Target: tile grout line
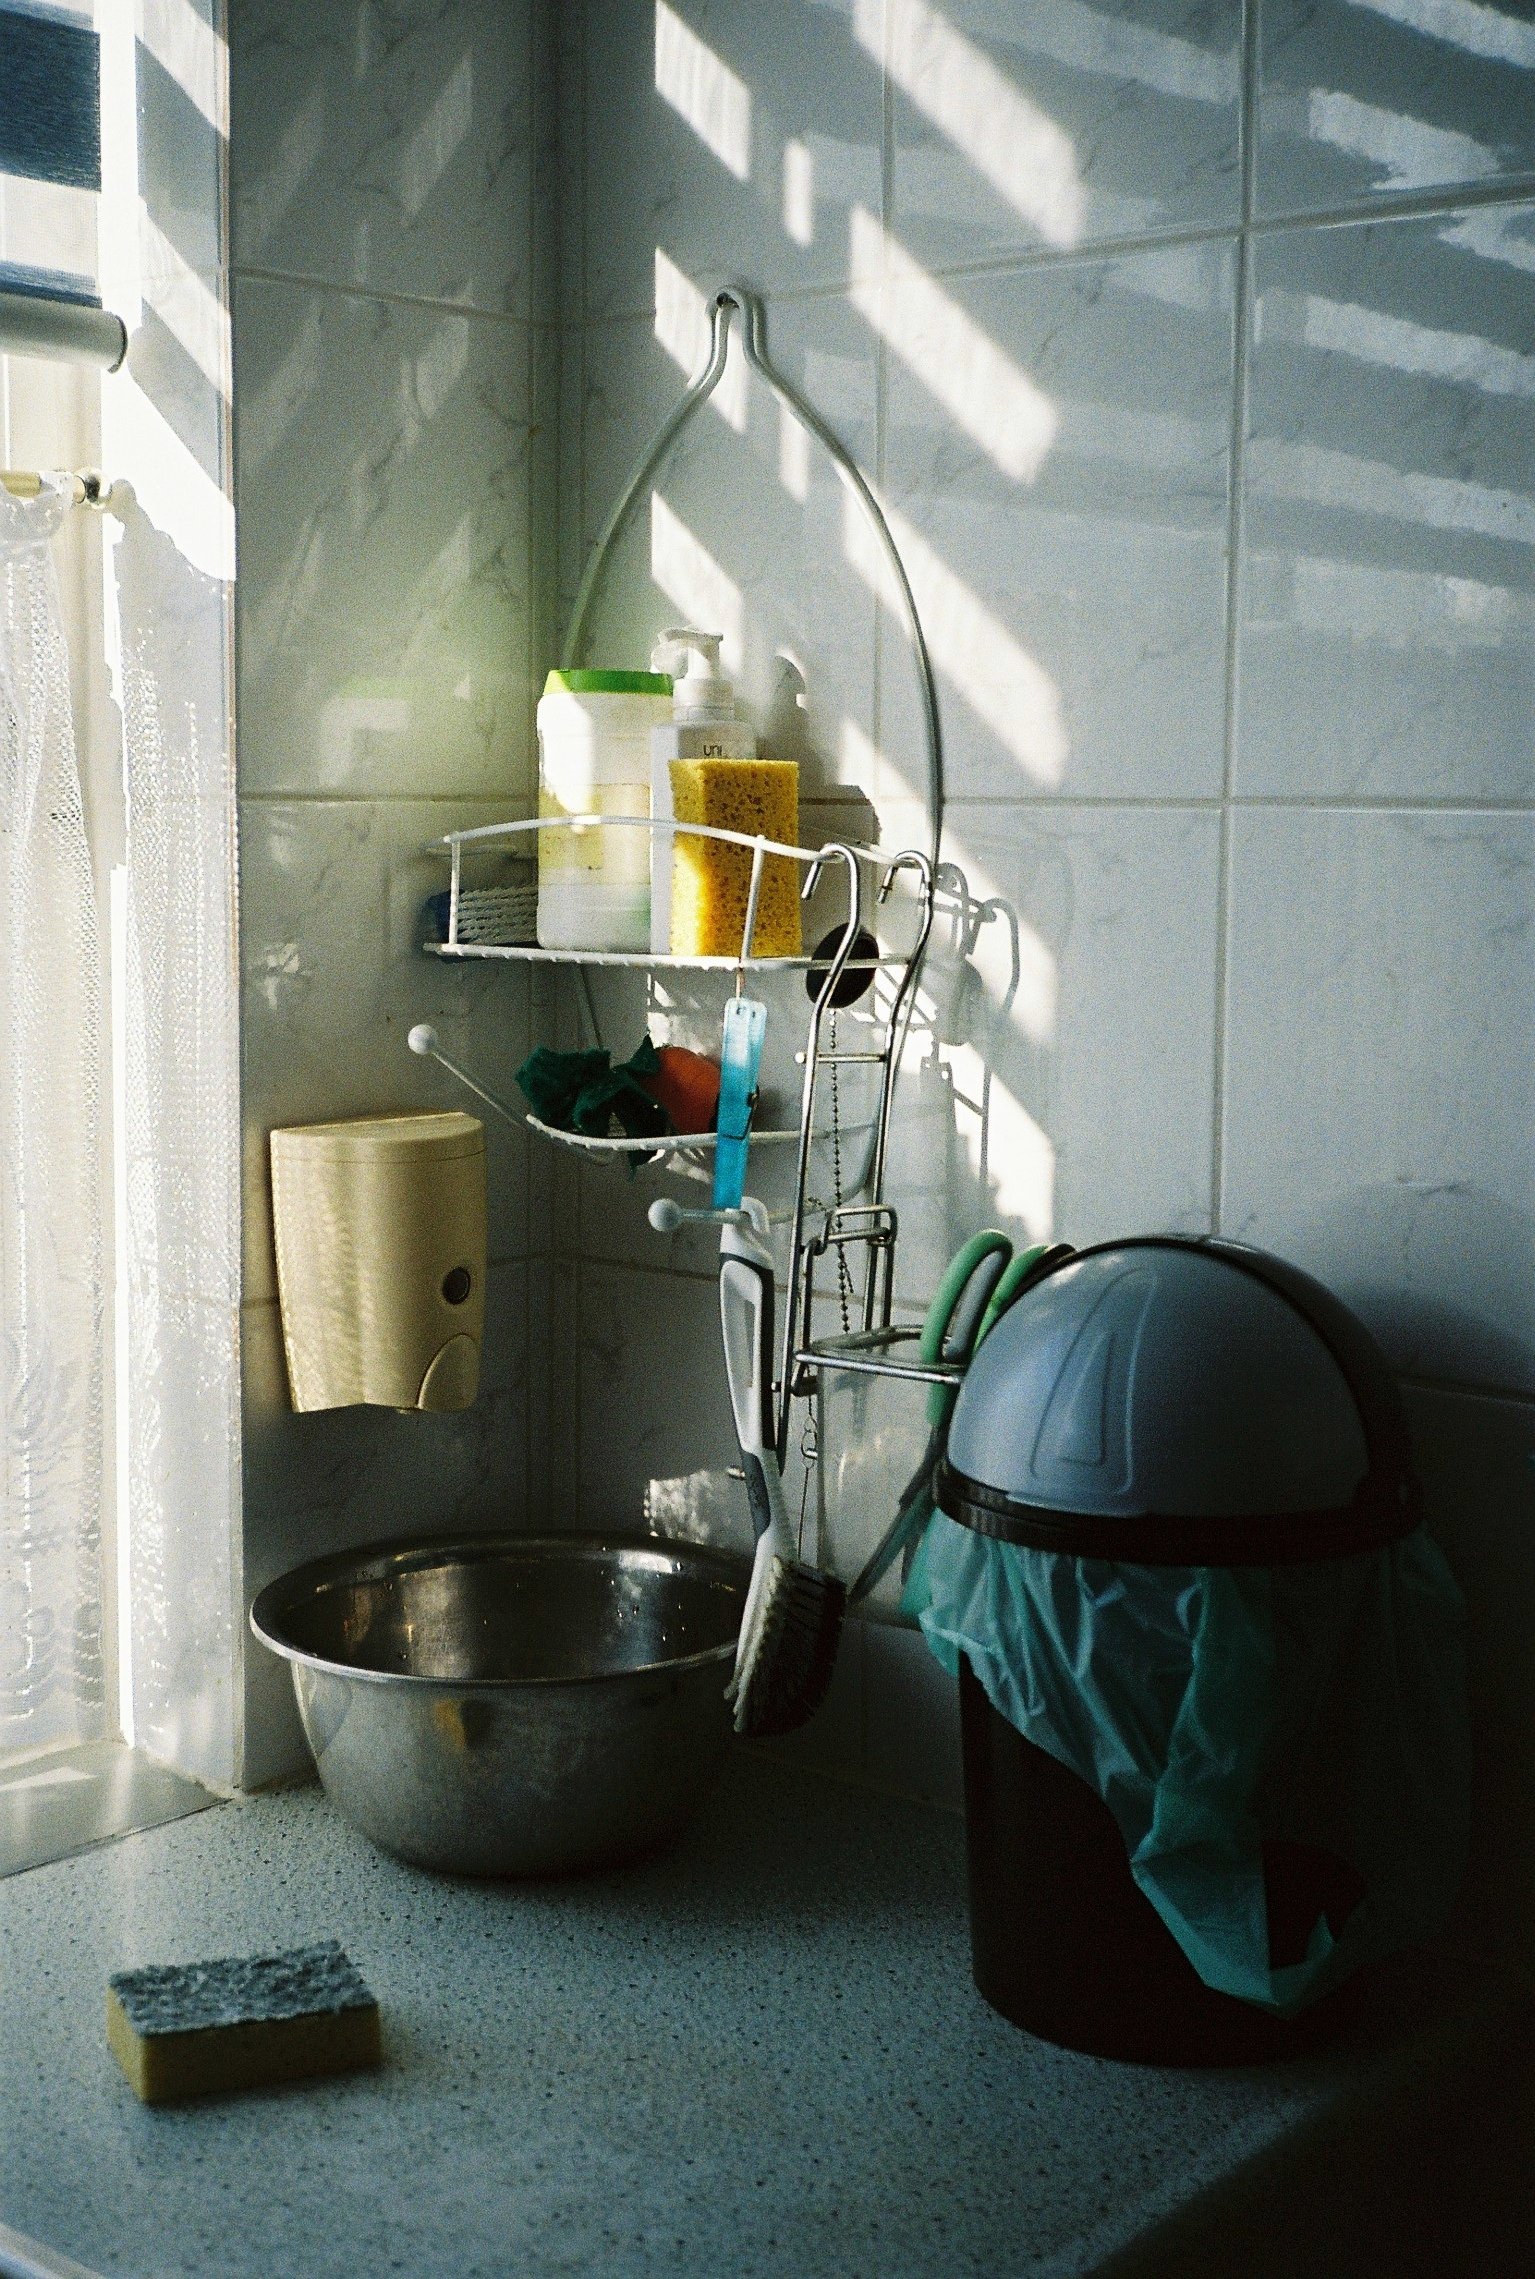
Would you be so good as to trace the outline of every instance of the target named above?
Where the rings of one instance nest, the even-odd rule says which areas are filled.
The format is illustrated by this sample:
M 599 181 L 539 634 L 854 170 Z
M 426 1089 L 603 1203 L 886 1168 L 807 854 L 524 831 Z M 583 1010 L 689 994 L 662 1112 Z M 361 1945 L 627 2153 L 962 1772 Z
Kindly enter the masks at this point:
M 1218 793 L 1205 795 L 1072 794 L 1064 797 L 955 794 L 946 798 L 946 809 L 964 815 L 999 813 L 1016 818 L 1112 811 L 1183 814 L 1218 813 L 1228 806 L 1235 812 L 1311 813 L 1318 812 L 1365 816 L 1504 816 L 1512 818 L 1535 817 L 1535 798 L 1497 800 L 1448 795 L 1438 798 L 1383 795 L 1373 797 L 1343 794 L 1233 794 L 1228 801 Z M 405 804 L 441 807 L 502 805 L 511 796 L 503 786 L 447 792 L 418 790 L 273 789 L 240 793 L 241 806 L 330 805 L 342 807 Z M 805 806 L 837 810 L 845 804 L 833 787 L 823 795 L 807 798 Z M 922 805 L 919 794 L 907 793 L 904 803 Z
M 557 12 L 543 8 L 530 12 L 529 52 L 538 59 L 530 102 L 534 117 L 530 142 L 535 154 L 534 195 L 529 202 L 529 275 L 555 323 L 532 346 L 528 361 L 533 384 L 529 404 L 530 422 L 542 436 L 539 453 L 545 502 L 553 517 L 556 536 L 552 569 L 541 571 L 533 532 L 538 517 L 528 515 L 525 535 L 527 592 L 539 597 L 536 614 L 546 645 L 554 636 L 560 589 L 559 496 L 563 453 L 562 338 L 559 328 L 561 257 L 564 228 L 561 161 L 563 72 Z M 535 1349 L 538 1269 L 530 1257 L 521 1266 L 521 1499 L 523 1516 L 545 1509 L 546 1497 L 534 1491 L 534 1454 L 543 1437 L 535 1433 Z M 532 1247 L 535 1171 L 531 1147 L 523 1146 L 520 1166 L 524 1252 Z M 534 994 L 533 969 L 525 969 L 518 996 L 524 1045 L 531 1048 Z M 531 705 L 539 678 L 530 622 L 524 706 Z M 554 102 L 544 125 L 537 123 L 537 85 L 546 79 L 553 86 Z M 541 210 L 537 188 L 539 155 L 546 169 L 547 206 Z M 529 745 L 536 780 L 536 735 Z
M 1347 816 L 1535 816 L 1535 800 L 1473 800 L 1448 793 L 1442 798 L 1409 798 L 1384 791 L 1375 797 L 1342 791 L 1236 791 L 1228 801 L 1219 793 L 1072 793 L 1011 798 L 956 791 L 944 803 L 959 814 L 1003 814 L 1009 816 L 1100 814 L 1104 811 L 1192 816 L 1217 813 L 1224 807 L 1276 814 L 1343 814 Z M 464 791 L 343 791 L 332 785 L 322 791 L 240 791 L 240 807 L 446 807 L 495 807 L 511 798 L 505 785 L 497 784 Z M 806 807 L 844 807 L 833 790 L 822 798 L 807 798 Z M 920 804 L 919 793 L 906 793 L 906 803 Z
M 575 543 L 572 556 L 572 594 L 578 593 L 585 568 L 588 520 L 588 417 L 586 333 L 591 277 L 589 209 L 590 160 L 589 63 L 590 13 L 588 0 L 577 0 L 575 37 L 579 92 L 576 104 L 579 236 L 579 310 L 582 321 L 575 404 L 576 444 Z M 571 1302 L 560 1310 L 572 1416 L 570 1452 L 574 1467 L 573 1498 L 579 1525 L 591 1525 L 585 1502 L 586 1440 L 583 1363 L 588 1286 L 584 1255 L 583 1190 L 575 1166 L 551 1162 L 544 1169 L 551 1198 L 563 1173 L 567 1195 L 574 1192 L 577 1253 L 569 1272 L 574 1285 Z M 551 1317 L 555 1310 L 555 1277 L 558 1270 L 558 1250 L 552 1250 L 548 1289 Z M 540 998 L 553 999 L 552 974 L 548 984 L 540 976 Z M 554 1394 L 552 1376 L 546 1393 L 552 1411 Z M 562 375 L 562 401 L 570 401 Z M 553 1478 L 546 1478 L 545 1490 L 552 1490 Z M 546 1446 L 552 1451 L 552 1428 Z M 566 654 L 563 637 L 559 654 Z
M 889 771 L 884 755 L 884 723 L 885 667 L 888 635 L 878 586 L 872 593 L 871 725 L 875 754 L 873 793 L 877 818 L 884 793 L 884 779 Z M 888 241 L 894 217 L 894 89 L 889 70 L 890 17 L 888 0 L 881 13 L 880 48 L 881 106 L 881 207 L 883 232 Z M 889 445 L 889 377 L 888 346 L 882 330 L 877 329 L 874 347 L 874 488 L 882 507 L 886 499 L 886 476 Z M 883 276 L 874 289 L 881 295 L 884 290 Z
M 256 266 L 231 264 L 228 272 L 231 283 L 250 282 L 302 288 L 310 291 L 443 315 L 471 318 L 490 325 L 519 326 L 529 334 L 560 329 L 556 322 L 513 310 L 492 310 L 473 303 L 412 294 L 394 289 Z
M 1096 265 L 1140 254 L 1231 242 L 1244 233 L 1261 238 L 1293 232 L 1360 227 L 1417 219 L 1449 218 L 1463 211 L 1504 205 L 1514 208 L 1535 202 L 1535 174 L 1523 174 L 1492 183 L 1461 183 L 1381 195 L 1367 203 L 1259 216 L 1088 239 L 1068 248 L 1022 246 L 972 261 L 936 262 L 926 267 L 933 280 L 983 278 L 1031 271 Z M 765 305 L 850 298 L 856 285 L 869 282 L 849 275 L 826 281 L 764 290 Z M 583 316 L 583 323 L 596 327 L 654 321 L 654 301 L 648 304 L 624 304 Z M 368 289 L 348 286 L 335 289 L 364 292 Z
M 1225 675 L 1220 835 L 1217 874 L 1210 1187 L 1211 1231 L 1221 1232 L 1225 1200 L 1225 1165 L 1234 839 L 1233 795 L 1239 714 L 1240 638 L 1244 528 L 1245 443 L 1252 308 L 1252 222 L 1256 169 L 1257 76 L 1260 0 L 1244 0 L 1242 15 L 1242 77 L 1240 123 L 1242 227 L 1235 245 L 1234 309 L 1228 471 Z

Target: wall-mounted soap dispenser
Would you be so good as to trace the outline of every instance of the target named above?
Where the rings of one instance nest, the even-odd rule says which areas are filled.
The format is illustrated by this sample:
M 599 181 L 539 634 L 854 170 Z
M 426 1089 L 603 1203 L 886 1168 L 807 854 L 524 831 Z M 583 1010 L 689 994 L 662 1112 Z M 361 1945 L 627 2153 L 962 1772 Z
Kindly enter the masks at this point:
M 370 1404 L 400 1409 L 455 1410 L 469 1407 L 477 1393 L 484 1323 L 487 1225 L 484 1125 L 469 1114 L 450 1112 L 396 1115 L 273 1130 L 269 1136 L 278 1281 L 292 1404 L 297 1411 Z

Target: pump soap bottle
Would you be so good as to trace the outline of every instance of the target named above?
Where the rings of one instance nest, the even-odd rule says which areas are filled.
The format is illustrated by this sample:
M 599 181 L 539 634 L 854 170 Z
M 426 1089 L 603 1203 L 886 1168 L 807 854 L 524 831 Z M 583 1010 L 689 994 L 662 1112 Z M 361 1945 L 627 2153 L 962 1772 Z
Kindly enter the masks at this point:
M 719 671 L 722 636 L 683 627 L 664 632 L 652 653 L 652 670 L 673 675 L 673 721 L 652 730 L 651 814 L 653 823 L 670 823 L 674 817 L 671 766 L 672 760 L 725 759 L 751 760 L 756 758 L 756 739 L 748 724 L 737 716 L 732 685 Z M 673 834 L 659 828 L 651 834 L 650 950 L 665 956 L 672 948 Z

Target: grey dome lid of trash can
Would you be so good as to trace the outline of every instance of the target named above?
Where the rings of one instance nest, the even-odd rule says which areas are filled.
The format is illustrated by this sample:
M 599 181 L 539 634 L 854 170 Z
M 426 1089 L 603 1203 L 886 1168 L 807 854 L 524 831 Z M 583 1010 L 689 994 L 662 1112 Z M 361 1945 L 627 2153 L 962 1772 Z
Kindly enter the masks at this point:
M 1058 1257 L 1003 1317 L 980 1348 L 959 1390 L 936 1496 L 947 1515 L 980 1533 L 1037 1548 L 1149 1564 L 1269 1565 L 1350 1555 L 1390 1542 L 1418 1525 L 1422 1512 L 1400 1400 L 1385 1360 L 1364 1326 L 1319 1282 L 1264 1252 L 1218 1238 L 1138 1237 Z

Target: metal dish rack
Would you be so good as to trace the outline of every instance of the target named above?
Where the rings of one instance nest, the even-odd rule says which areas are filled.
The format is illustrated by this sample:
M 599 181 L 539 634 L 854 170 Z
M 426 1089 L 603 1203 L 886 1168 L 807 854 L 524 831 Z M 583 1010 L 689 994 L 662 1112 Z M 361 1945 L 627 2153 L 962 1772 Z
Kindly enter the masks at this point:
M 821 1371 L 831 1369 L 931 1384 L 956 1382 L 956 1370 L 902 1357 L 921 1332 L 891 1321 L 898 1217 L 885 1195 L 893 1091 L 940 895 L 962 911 L 961 933 L 976 908 L 962 874 L 939 858 L 944 796 L 941 722 L 931 661 L 906 568 L 870 484 L 829 426 L 768 358 L 763 305 L 749 289 L 727 283 L 712 296 L 709 356 L 633 472 L 593 551 L 576 600 L 563 662 L 579 666 L 591 605 L 614 543 L 683 427 L 717 387 L 725 371 L 732 322 L 739 319 L 741 352 L 778 400 L 824 448 L 881 548 L 904 617 L 918 681 L 926 751 L 930 847 L 890 855 L 839 840 L 811 850 L 720 828 L 624 816 L 544 817 L 446 834 L 436 846 L 447 850 L 450 866 L 447 940 L 424 946 L 438 957 L 571 965 L 586 990 L 585 968 L 627 967 L 658 972 L 733 972 L 738 995 L 750 974 L 792 970 L 820 973 L 806 1030 L 799 1121 L 793 1128 L 751 1132 L 752 1145 L 797 1145 L 778 1392 L 780 1457 L 788 1446 L 790 1401 L 812 1397 Z M 458 924 L 464 850 L 543 829 L 628 828 L 714 839 L 752 849 L 752 874 L 739 956 L 687 959 L 636 952 L 571 952 L 461 941 Z M 823 973 L 820 959 L 755 959 L 751 954 L 764 861 L 773 855 L 806 867 L 806 899 L 833 864 L 844 872 L 848 915 Z M 824 1092 L 850 1062 L 876 1072 L 878 1093 L 867 1164 L 850 1197 L 837 1191 L 828 1207 L 809 1194 L 811 1151 Z M 496 1110 L 589 1161 L 646 1160 L 704 1179 L 714 1134 L 671 1135 L 660 1139 L 596 1139 L 559 1131 L 506 1107 L 436 1049 L 431 1054 Z M 910 873 L 915 886 L 918 918 L 912 947 L 899 955 L 855 958 L 871 888 L 874 907 L 885 904 L 897 879 Z M 894 979 L 875 1043 L 853 1053 L 838 1050 L 830 1025 L 833 1008 L 862 965 L 868 976 L 857 996 L 874 995 L 880 974 Z M 818 1269 L 833 1263 L 846 1310 L 859 1324 L 831 1337 L 815 1335 Z
M 450 860 L 448 939 L 422 946 L 438 958 L 732 974 L 737 994 L 744 993 L 749 975 L 799 971 L 818 977 L 805 1031 L 799 1119 L 792 1127 L 751 1132 L 751 1145 L 796 1145 L 779 1388 L 791 1398 L 809 1397 L 818 1369 L 829 1366 L 927 1381 L 947 1381 L 942 1371 L 903 1361 L 896 1350 L 918 1332 L 891 1322 L 897 1213 L 884 1195 L 895 1084 L 934 918 L 936 889 L 930 858 L 917 849 L 891 855 L 833 840 L 814 850 L 711 826 L 597 815 L 527 819 L 446 834 L 432 845 Z M 559 951 L 458 941 L 457 918 L 464 854 L 535 831 L 563 829 L 643 828 L 655 833 L 708 837 L 751 850 L 752 872 L 740 953 L 735 959 L 660 957 L 646 953 Z M 847 903 L 840 934 L 828 958 L 753 958 L 751 951 L 764 864 L 769 857 L 792 860 L 807 871 L 802 893 L 807 900 L 833 865 L 842 872 Z M 829 1208 L 817 1204 L 810 1191 L 811 1149 L 837 1069 L 854 1064 L 870 1070 L 876 1078 L 876 1102 L 866 1168 L 853 1200 L 837 1196 Z M 439 1050 L 434 1037 L 417 1045 L 505 1118 L 593 1163 L 629 1160 L 704 1178 L 714 1133 L 602 1138 L 557 1130 L 509 1106 Z M 915 937 L 903 953 L 855 956 L 870 911 L 886 903 L 898 879 L 909 874 L 915 889 Z M 854 1283 L 858 1329 L 817 1341 L 812 1334 L 819 1264 L 836 1261 L 840 1284 Z M 876 998 L 873 1040 L 852 1051 L 839 1048 L 828 1032 L 835 1004 Z M 875 983 L 881 975 L 891 983 L 887 1005 L 878 1010 Z M 782 1401 L 781 1437 L 787 1438 L 787 1400 Z

